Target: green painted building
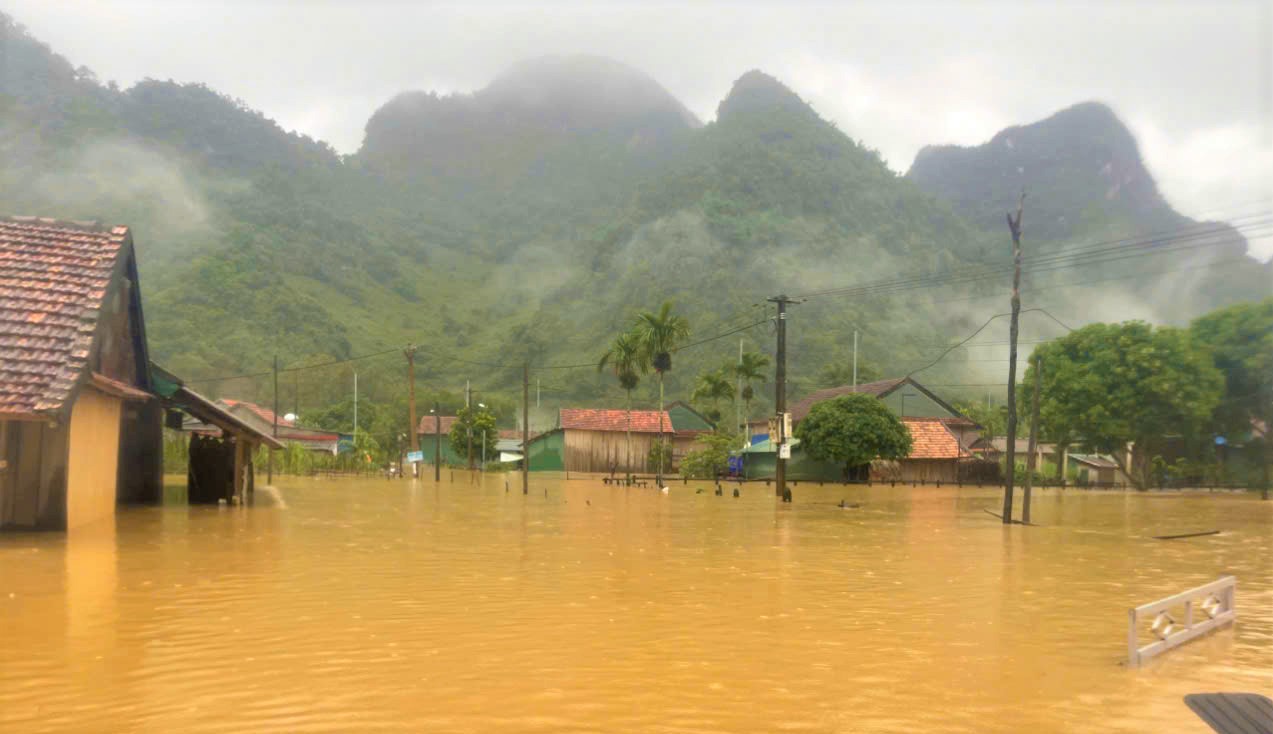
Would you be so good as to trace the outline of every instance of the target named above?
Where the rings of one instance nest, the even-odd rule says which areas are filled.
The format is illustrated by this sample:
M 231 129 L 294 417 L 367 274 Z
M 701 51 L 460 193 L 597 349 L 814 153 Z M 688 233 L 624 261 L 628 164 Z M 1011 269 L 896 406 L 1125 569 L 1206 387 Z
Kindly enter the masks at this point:
M 557 428 L 531 438 L 529 442 L 529 462 L 528 467 L 530 471 L 565 471 L 565 435 L 563 429 Z
M 436 418 L 432 415 L 424 415 L 420 420 L 417 432 L 420 450 L 423 454 L 423 464 L 430 465 L 434 463 L 439 442 L 437 432 L 440 428 L 441 463 L 445 465 L 467 466 L 467 456 L 456 453 L 450 445 L 449 435 L 452 427 L 457 419 L 455 416 L 443 416 Z

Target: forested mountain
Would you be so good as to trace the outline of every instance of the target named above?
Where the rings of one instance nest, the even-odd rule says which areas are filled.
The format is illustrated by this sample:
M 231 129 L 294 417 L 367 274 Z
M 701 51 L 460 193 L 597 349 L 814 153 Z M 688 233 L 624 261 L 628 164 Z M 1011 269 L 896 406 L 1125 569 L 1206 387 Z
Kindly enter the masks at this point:
M 386 102 L 368 121 L 362 149 L 343 158 L 324 143 L 285 131 L 262 114 L 201 85 L 146 80 L 124 91 L 69 63 L 0 15 L 0 212 L 128 223 L 136 233 L 150 341 L 155 358 L 189 379 L 264 371 L 276 352 L 284 364 L 317 363 L 419 343 L 419 374 L 429 390 L 451 390 L 469 376 L 491 394 L 514 393 L 523 359 L 537 365 L 590 364 L 633 313 L 670 298 L 691 321 L 695 341 L 764 319 L 763 298 L 782 292 L 797 295 L 864 281 L 1003 267 L 1008 239 L 999 222 L 1023 180 L 1007 174 L 1025 153 L 1049 164 L 1029 166 L 1031 236 L 1061 245 L 1175 224 L 1135 155 L 1135 142 L 1095 123 L 1044 144 L 1024 127 L 1011 137 L 1018 152 L 926 149 L 907 178 L 893 173 L 874 152 L 825 121 L 794 92 L 758 70 L 742 75 L 705 126 L 652 78 L 613 61 L 594 57 L 551 57 L 518 65 L 473 94 L 445 96 L 409 90 Z M 794 390 L 811 386 L 848 362 L 854 326 L 863 330 L 862 369 L 898 374 L 922 366 L 1005 304 L 1004 281 L 968 281 L 957 287 L 908 291 L 889 297 L 815 298 L 793 307 L 790 336 Z M 402 359 L 391 356 L 291 375 L 301 409 L 323 406 L 346 393 L 348 371 L 357 366 L 366 392 L 387 400 L 401 394 Z M 763 325 L 679 354 L 668 384 L 672 394 L 686 393 L 696 370 L 736 358 L 739 337 L 767 352 L 773 338 Z M 536 373 L 551 400 L 593 404 L 618 399 L 618 388 L 591 368 Z M 951 384 L 983 381 L 979 356 L 958 351 L 923 376 Z M 265 397 L 267 379 L 199 383 L 208 392 Z M 1137 218 L 1140 210 L 1160 212 L 1164 220 Z M 1247 291 L 1217 294 L 1235 300 Z
M 1006 128 L 982 146 L 929 146 L 919 151 L 907 177 L 925 190 L 951 202 L 958 212 L 983 231 L 1006 234 L 1005 213 L 1015 208 L 1019 194 L 1026 190 L 1026 252 L 1051 256 L 1073 247 L 1153 241 L 1156 246 L 1131 262 L 1117 260 L 1103 269 L 1103 277 L 1169 270 L 1138 280 L 1128 277 L 1127 288 L 1149 299 L 1162 317 L 1183 320 L 1238 298 L 1263 298 L 1269 291 L 1273 270 L 1247 255 L 1247 241 L 1238 230 L 1219 222 L 1197 222 L 1175 211 L 1162 195 L 1143 162 L 1135 138 L 1108 106 L 1090 101 L 1062 110 L 1037 123 Z

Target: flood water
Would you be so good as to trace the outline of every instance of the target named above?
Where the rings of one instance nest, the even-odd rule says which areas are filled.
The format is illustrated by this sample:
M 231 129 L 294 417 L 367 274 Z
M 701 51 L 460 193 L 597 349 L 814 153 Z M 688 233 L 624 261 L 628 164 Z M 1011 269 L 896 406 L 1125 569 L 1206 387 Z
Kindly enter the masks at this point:
M 670 493 L 533 477 L 529 497 L 492 474 L 479 484 L 443 473 L 443 483 L 375 480 L 282 479 L 287 507 L 126 509 L 113 524 L 78 534 L 0 535 L 0 731 L 308 732 L 387 731 L 472 732 L 893 732 L 1207 732 L 1180 701 L 1189 692 L 1223 690 L 1273 694 L 1273 504 L 1247 495 L 1161 495 L 1043 491 L 1035 500 L 1036 527 L 1004 527 L 984 512 L 1001 501 L 992 489 L 795 487 L 796 504 L 782 506 L 765 485 L 746 484 L 739 499 L 676 484 Z M 1127 609 L 1227 574 L 1238 576 L 1238 624 L 1133 669 L 1125 668 Z M 1221 535 L 1176 541 L 1152 540 L 1151 535 L 1214 529 Z

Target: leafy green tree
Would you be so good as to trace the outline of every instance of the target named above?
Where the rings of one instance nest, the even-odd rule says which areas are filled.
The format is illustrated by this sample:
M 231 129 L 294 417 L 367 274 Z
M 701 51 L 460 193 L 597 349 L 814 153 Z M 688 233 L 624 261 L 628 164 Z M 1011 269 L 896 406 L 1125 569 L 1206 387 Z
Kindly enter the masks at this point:
M 1091 324 L 1034 350 L 1021 390 L 1023 395 L 1031 395 L 1036 374 L 1036 357 L 1043 361 L 1040 407 L 1040 430 L 1062 446 L 1079 444 L 1096 451 L 1120 456 L 1130 442 L 1136 446 L 1135 460 L 1123 468 L 1138 486 L 1145 486 L 1151 457 L 1159 452 L 1165 436 L 1173 433 L 1189 435 L 1203 430 L 1220 398 L 1224 381 L 1205 350 L 1198 349 L 1187 331 L 1169 327 L 1155 328 L 1143 322 L 1132 321 L 1119 324 Z
M 632 440 L 631 436 L 632 392 L 639 384 L 640 376 L 647 368 L 639 337 L 632 330 L 619 335 L 598 361 L 598 371 L 602 371 L 609 367 L 626 394 L 627 427 L 626 432 L 626 460 L 628 471 L 632 470 Z
M 708 403 L 712 406 L 710 412 L 713 422 L 719 423 L 721 418 L 719 407 L 720 400 L 724 399 L 732 402 L 734 398 L 734 388 L 727 375 L 726 369 L 717 369 L 703 372 L 699 374 L 691 399 L 695 402 Z
M 982 435 L 989 437 L 1002 436 L 1006 434 L 1006 406 L 989 406 L 979 401 L 956 401 L 952 404 L 958 411 L 982 426 Z
M 689 322 L 684 316 L 674 313 L 671 301 L 665 301 L 657 312 L 642 312 L 637 315 L 634 326 L 642 356 L 642 362 L 650 364 L 657 373 L 659 381 L 659 401 L 660 425 L 658 445 L 663 445 L 663 429 L 661 416 L 664 410 L 664 390 L 665 374 L 672 369 L 672 353 L 687 339 L 690 332 Z M 663 451 L 657 453 L 657 473 L 661 477 L 665 463 Z
M 460 456 L 467 456 L 471 434 L 474 461 L 479 460 L 483 453 L 483 447 L 485 443 L 485 455 L 488 459 L 496 455 L 496 444 L 498 435 L 495 416 L 485 408 L 478 407 L 474 408 L 462 407 L 457 412 L 457 420 L 453 423 L 449 436 L 449 440 L 453 451 Z
M 912 445 L 911 435 L 904 423 L 876 396 L 854 393 L 815 404 L 806 418 L 797 425 L 795 433 L 805 451 L 815 458 L 843 464 L 847 473 L 854 467 L 866 464 L 877 458 L 891 460 L 900 459 L 909 455 Z
M 737 436 L 721 432 L 708 434 L 699 438 L 702 447 L 688 452 L 681 461 L 680 471 L 683 476 L 691 478 L 713 478 L 727 471 L 730 452 L 737 446 Z
M 660 474 L 663 467 L 670 467 L 673 459 L 671 443 L 659 439 L 652 444 L 648 452 L 647 457 L 648 465 L 660 466 Z
M 1257 426 L 1263 426 L 1261 477 L 1263 497 L 1267 500 L 1269 491 L 1269 468 L 1273 461 L 1273 410 L 1273 297 L 1259 302 L 1239 304 L 1212 312 L 1194 321 L 1190 329 L 1195 340 L 1209 350 L 1214 364 L 1224 375 L 1225 391 L 1214 412 L 1214 427 L 1222 433 L 1233 436 L 1258 434 Z
M 766 355 L 756 352 L 744 352 L 738 364 L 733 367 L 734 375 L 742 381 L 741 395 L 745 408 L 743 419 L 743 425 L 738 427 L 739 430 L 745 430 L 745 425 L 750 419 L 750 405 L 755 395 L 753 383 L 758 382 L 763 385 L 765 381 L 765 369 L 769 364 L 769 360 Z

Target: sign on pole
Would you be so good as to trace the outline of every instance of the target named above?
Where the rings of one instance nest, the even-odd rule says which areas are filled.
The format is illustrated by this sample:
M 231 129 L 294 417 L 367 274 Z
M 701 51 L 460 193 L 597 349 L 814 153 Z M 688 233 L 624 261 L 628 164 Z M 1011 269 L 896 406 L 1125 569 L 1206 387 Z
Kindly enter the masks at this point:
M 779 447 L 779 458 L 786 460 L 789 460 L 791 457 L 791 444 L 784 442 Z
M 424 461 L 423 455 L 423 451 L 412 451 L 407 453 L 407 459 L 408 463 L 420 463 Z

